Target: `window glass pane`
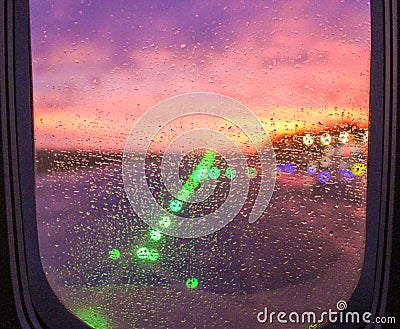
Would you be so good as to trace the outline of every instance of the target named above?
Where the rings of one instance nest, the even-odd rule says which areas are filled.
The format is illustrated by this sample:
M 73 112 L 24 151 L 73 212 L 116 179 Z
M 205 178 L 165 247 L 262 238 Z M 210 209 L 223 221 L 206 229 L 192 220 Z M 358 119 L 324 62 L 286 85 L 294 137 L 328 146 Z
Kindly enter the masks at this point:
M 106 1 L 77 1 L 31 0 L 33 86 L 36 163 L 36 205 L 41 259 L 48 281 L 61 302 L 73 313 L 94 328 L 258 328 L 257 314 L 267 308 L 272 312 L 335 311 L 338 300 L 348 301 L 358 282 L 363 264 L 365 241 L 370 58 L 370 1 Z

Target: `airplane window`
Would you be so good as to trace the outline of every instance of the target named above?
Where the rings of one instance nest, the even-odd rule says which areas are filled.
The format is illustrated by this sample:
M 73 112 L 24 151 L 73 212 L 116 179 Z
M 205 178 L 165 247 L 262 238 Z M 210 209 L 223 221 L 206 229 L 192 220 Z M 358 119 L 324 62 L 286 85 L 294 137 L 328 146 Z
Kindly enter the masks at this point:
M 265 308 L 275 312 L 321 312 L 336 308 L 339 301 L 348 302 L 360 278 L 365 251 L 370 59 L 371 46 L 369 1 L 133 1 L 77 1 L 31 0 L 31 21 L 36 175 L 36 211 L 42 265 L 53 291 L 69 311 L 93 328 L 262 328 L 256 315 Z M 304 328 L 302 323 L 288 327 Z

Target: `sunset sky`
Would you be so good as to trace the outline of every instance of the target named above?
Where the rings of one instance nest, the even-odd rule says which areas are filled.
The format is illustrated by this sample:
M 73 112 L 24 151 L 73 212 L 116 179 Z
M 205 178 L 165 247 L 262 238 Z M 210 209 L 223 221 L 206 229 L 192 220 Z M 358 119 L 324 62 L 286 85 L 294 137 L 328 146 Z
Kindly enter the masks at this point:
M 233 98 L 247 106 L 260 118 L 269 132 L 292 133 L 296 123 L 302 129 L 311 129 L 319 123 L 328 126 L 333 122 L 354 120 L 364 128 L 368 122 L 370 43 L 370 7 L 368 1 L 283 1 L 149 1 L 85 0 L 61 1 L 31 0 L 31 11 L 35 128 L 37 148 L 108 150 L 122 150 L 132 126 L 144 112 L 166 98 L 189 92 L 216 92 Z

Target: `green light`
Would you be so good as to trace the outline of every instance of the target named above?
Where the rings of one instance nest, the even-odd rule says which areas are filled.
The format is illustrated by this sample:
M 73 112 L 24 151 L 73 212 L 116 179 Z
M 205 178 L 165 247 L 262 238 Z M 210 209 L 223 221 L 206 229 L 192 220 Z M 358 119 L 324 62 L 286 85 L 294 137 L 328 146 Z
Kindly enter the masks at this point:
M 236 169 L 229 167 L 228 167 L 225 172 L 225 176 L 230 179 L 232 179 L 236 176 L 237 172 Z
M 206 169 L 208 173 L 208 170 L 211 168 L 215 158 L 216 152 L 214 151 L 208 151 L 201 160 L 200 162 L 184 184 L 183 188 L 187 190 L 192 193 L 199 185 L 200 182 L 204 175 L 201 174 L 205 172 Z
M 76 311 L 75 315 L 89 326 L 94 329 L 108 329 L 109 327 L 107 321 L 107 320 L 104 315 L 99 312 L 98 312 L 92 308 L 88 308 L 90 309 L 81 309 L 77 311 Z
M 177 197 L 179 201 L 180 200 L 185 202 L 186 201 L 190 198 L 191 194 L 191 192 L 190 192 L 184 188 L 182 188 L 178 193 Z
M 172 200 L 169 205 L 169 209 L 173 212 L 179 212 L 183 206 L 182 202 L 187 202 L 190 198 L 194 191 L 199 185 L 201 180 L 208 178 L 208 173 L 210 168 L 211 168 L 215 158 L 216 152 L 214 151 L 208 151 L 201 160 L 195 169 L 184 184 L 182 188 L 178 193 L 178 199 Z
M 150 230 L 149 233 L 150 239 L 154 241 L 160 241 L 162 237 L 162 233 L 160 231 L 156 230 Z
M 215 168 L 211 168 L 208 172 L 209 177 L 214 180 L 219 178 L 220 176 L 220 171 L 219 169 L 214 167 Z
M 119 250 L 117 249 L 111 249 L 108 254 L 109 254 L 109 258 L 113 260 L 116 260 L 120 258 L 120 254 L 121 255 Z
M 151 261 L 156 261 L 159 259 L 159 255 L 160 256 L 158 251 L 153 249 L 150 249 L 149 252 L 148 259 Z
M 182 189 L 178 193 L 178 197 L 180 201 L 186 202 L 189 200 L 194 191 L 199 185 L 201 180 L 207 179 L 209 169 L 211 168 L 215 158 L 216 152 L 214 151 L 208 151 L 201 160 L 200 162 L 184 184 Z M 170 209 L 175 212 L 177 211 L 172 210 L 170 204 Z
M 170 227 L 172 223 L 171 219 L 167 216 L 163 216 L 159 221 L 159 223 L 158 223 L 160 227 L 165 228 L 166 228 Z
M 169 205 L 170 210 L 174 212 L 177 212 L 181 210 L 183 205 L 182 206 L 182 202 L 178 200 L 172 200 Z
M 197 278 L 191 277 L 193 278 L 189 278 L 186 282 L 186 284 L 187 288 L 192 289 L 193 289 L 197 288 L 198 284 L 199 283 Z
M 136 252 L 137 257 L 142 260 L 148 259 L 150 253 L 148 248 L 146 247 L 140 247 Z
M 208 179 L 209 175 L 208 174 L 208 168 L 202 168 L 197 172 L 198 178 L 201 181 L 207 179 Z
M 248 176 L 251 180 L 252 179 L 256 177 L 258 173 L 256 169 L 252 167 L 248 167 Z

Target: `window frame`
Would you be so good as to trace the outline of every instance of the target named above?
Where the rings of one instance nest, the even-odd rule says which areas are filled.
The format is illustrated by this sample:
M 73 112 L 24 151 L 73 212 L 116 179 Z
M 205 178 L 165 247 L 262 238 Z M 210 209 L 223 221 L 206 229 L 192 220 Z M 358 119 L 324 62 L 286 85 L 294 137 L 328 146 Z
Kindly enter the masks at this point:
M 0 39 L 0 76 L 5 77 L 0 80 L 2 150 L 1 155 L 3 178 L 2 184 L 5 216 L 1 221 L 1 241 L 5 240 L 6 259 L 5 272 L 10 279 L 6 292 L 8 296 L 12 294 L 18 319 L 9 320 L 18 322 L 22 328 L 55 328 L 59 329 L 82 328 L 89 328 L 65 309 L 52 290 L 47 280 L 41 264 L 38 239 L 36 217 L 34 164 L 35 166 L 32 96 L 32 78 L 30 44 L 29 0 L 4 0 L 0 5 L 0 16 L 3 26 Z M 399 185 L 395 186 L 396 165 L 397 111 L 396 113 L 397 87 L 397 4 L 395 0 L 371 0 L 371 28 L 372 45 L 371 54 L 369 151 L 368 160 L 367 224 L 365 257 L 361 277 L 356 289 L 348 304 L 347 311 L 369 311 L 376 316 L 384 316 L 388 287 L 393 220 L 394 198 Z M 335 328 L 332 323 L 325 328 Z
M 32 83 L 29 4 L 29 0 L 19 0 L 11 1 L 7 0 L 2 3 L 1 17 L 4 24 L 4 39 L 1 46 L 3 55 L 2 66 L 5 79 L 1 81 L 2 110 L 1 117 L 2 150 L 5 190 L 5 198 L 8 242 L 11 276 L 16 312 L 18 316 L 19 325 L 23 328 L 55 328 L 66 329 L 75 328 L 79 329 L 89 328 L 69 312 L 56 297 L 47 280 L 41 264 L 36 220 L 35 189 L 35 172 Z

